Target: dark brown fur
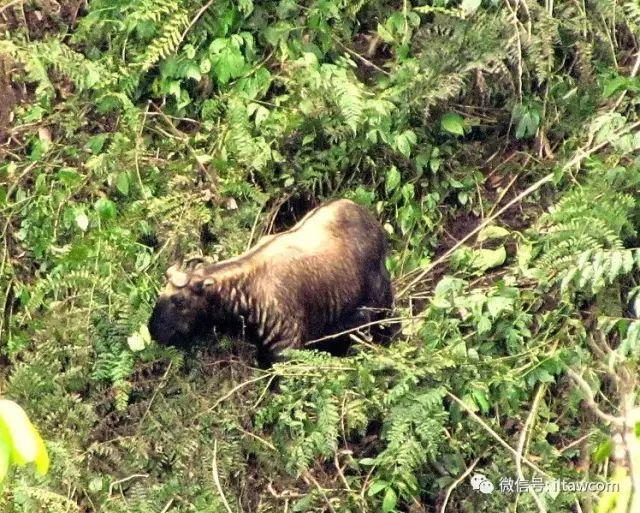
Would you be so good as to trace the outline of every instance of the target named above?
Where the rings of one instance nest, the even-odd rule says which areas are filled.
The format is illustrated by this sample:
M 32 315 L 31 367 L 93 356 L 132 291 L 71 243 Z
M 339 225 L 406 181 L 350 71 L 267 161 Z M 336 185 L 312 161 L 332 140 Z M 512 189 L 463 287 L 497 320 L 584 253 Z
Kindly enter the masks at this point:
M 257 347 L 259 360 L 262 366 L 269 366 L 284 348 L 315 347 L 342 355 L 348 347 L 348 338 L 333 338 L 314 344 L 310 342 L 383 317 L 385 312 L 392 308 L 393 296 L 389 275 L 384 264 L 387 248 L 386 235 L 377 221 L 367 210 L 348 200 L 334 200 L 312 211 L 290 230 L 262 238 L 251 250 L 237 257 L 209 266 L 178 272 L 181 279 L 178 288 L 170 282 L 158 299 L 149 323 L 150 333 L 159 343 L 181 346 L 190 346 L 194 339 L 212 332 L 230 333 L 239 329 Z

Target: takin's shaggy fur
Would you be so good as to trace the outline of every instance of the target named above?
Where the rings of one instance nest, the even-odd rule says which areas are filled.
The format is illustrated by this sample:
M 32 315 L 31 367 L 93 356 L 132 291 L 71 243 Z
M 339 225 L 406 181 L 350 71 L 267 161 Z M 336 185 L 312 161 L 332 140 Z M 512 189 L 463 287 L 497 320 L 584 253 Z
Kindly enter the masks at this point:
M 167 271 L 169 283 L 158 299 L 149 322 L 150 333 L 158 343 L 184 347 L 191 345 L 195 339 L 214 332 L 232 334 L 240 332 L 256 346 L 259 363 L 264 367 L 271 365 L 281 351 L 288 348 L 316 348 L 343 355 L 349 346 L 349 336 L 334 337 L 330 336 L 382 318 L 393 307 L 393 293 L 389 275 L 384 264 L 387 248 L 387 237 L 379 223 L 367 210 L 351 201 L 342 199 L 328 202 L 310 212 L 292 228 L 279 234 L 264 237 L 246 253 L 219 263 L 180 271 L 175 265 Z

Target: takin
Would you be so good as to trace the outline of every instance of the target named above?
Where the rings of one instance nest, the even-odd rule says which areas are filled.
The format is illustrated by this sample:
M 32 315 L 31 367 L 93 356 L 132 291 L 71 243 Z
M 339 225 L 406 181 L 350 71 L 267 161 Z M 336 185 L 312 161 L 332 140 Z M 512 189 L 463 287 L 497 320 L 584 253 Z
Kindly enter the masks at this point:
M 393 306 L 393 292 L 389 274 L 385 267 L 388 242 L 386 234 L 375 218 L 364 208 L 349 200 L 341 199 L 328 202 L 311 211 L 290 230 L 261 238 L 255 246 L 239 256 L 211 265 L 196 265 L 180 270 L 176 264 L 167 270 L 168 284 L 158 298 L 149 322 L 151 336 L 160 344 L 187 347 L 195 340 L 214 333 L 232 335 L 241 334 L 257 348 L 258 363 L 263 367 L 269 367 L 284 349 L 316 348 L 337 355 L 344 355 L 349 346 L 349 337 L 343 332 L 383 319 Z M 375 340 L 381 341 L 389 338 L 379 322 L 372 330 Z

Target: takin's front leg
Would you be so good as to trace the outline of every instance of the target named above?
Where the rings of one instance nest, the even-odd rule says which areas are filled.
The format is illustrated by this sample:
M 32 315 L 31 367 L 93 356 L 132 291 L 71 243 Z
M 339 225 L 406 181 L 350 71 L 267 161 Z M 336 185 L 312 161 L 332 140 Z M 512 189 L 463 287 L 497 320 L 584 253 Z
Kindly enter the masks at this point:
M 394 308 L 394 294 L 390 276 L 383 263 L 381 263 L 379 272 L 370 276 L 369 281 L 367 308 L 369 310 L 370 322 L 376 322 L 371 327 L 370 331 L 374 342 L 386 345 L 392 341 L 393 337 L 399 332 L 399 325 L 390 323 L 385 325 L 384 319 L 389 317 Z
M 290 349 L 298 349 L 303 348 L 302 339 L 302 335 L 298 327 L 299 323 L 294 324 L 296 325 L 283 329 L 279 329 L 280 325 L 275 326 L 272 331 L 266 333 L 266 339 L 257 345 L 257 359 L 261 368 L 266 369 L 270 368 L 273 364 L 284 361 L 283 351 Z

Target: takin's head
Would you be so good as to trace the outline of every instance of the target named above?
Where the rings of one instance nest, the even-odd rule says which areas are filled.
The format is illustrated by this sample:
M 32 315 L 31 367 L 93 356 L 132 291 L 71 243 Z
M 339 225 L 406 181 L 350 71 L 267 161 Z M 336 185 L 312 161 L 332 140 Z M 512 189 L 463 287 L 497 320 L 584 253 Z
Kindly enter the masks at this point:
M 192 272 L 179 271 L 177 264 L 167 270 L 168 283 L 165 289 L 158 298 L 149 321 L 149 330 L 152 338 L 162 345 L 169 345 L 179 347 L 188 347 L 194 340 L 206 334 L 211 323 L 212 311 L 210 299 L 204 294 L 204 286 L 202 278 L 194 277 Z

